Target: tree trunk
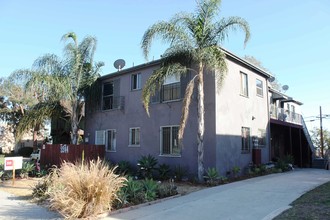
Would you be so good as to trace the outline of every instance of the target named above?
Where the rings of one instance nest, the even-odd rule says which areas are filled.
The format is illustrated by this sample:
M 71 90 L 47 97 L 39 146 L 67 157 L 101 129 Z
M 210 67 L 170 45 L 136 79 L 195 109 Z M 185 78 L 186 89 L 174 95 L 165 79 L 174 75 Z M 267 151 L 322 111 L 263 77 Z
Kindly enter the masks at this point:
M 203 177 L 204 173 L 204 158 L 203 160 L 204 154 L 204 142 L 203 144 L 204 138 L 204 132 L 205 128 L 204 119 L 204 85 L 203 72 L 204 66 L 202 62 L 199 64 L 198 81 L 198 86 L 197 84 L 198 92 L 198 130 L 197 134 L 198 148 L 198 178 L 199 182 L 203 182 L 204 181 Z
M 72 107 L 71 124 L 71 144 L 72 144 L 76 145 L 78 142 L 78 123 L 77 106 L 77 102 L 73 102 L 75 103 L 72 103 Z
M 37 145 L 37 134 L 40 129 L 40 125 L 38 124 L 34 127 L 33 132 L 33 150 L 37 150 L 38 146 Z

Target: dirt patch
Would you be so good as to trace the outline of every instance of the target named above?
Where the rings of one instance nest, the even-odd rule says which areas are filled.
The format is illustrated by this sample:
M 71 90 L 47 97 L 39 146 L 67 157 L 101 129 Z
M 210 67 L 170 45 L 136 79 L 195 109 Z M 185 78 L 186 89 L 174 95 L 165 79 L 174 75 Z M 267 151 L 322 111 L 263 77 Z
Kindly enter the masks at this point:
M 193 184 L 186 182 L 182 183 L 175 183 L 177 187 L 177 190 L 179 194 L 184 195 L 189 194 L 189 193 L 201 190 L 206 188 L 208 188 L 204 185 Z
M 4 181 L 0 182 L 0 190 L 4 191 L 9 193 L 20 197 L 21 199 L 30 200 L 32 199 L 32 191 L 33 187 L 37 184 L 40 179 L 41 178 L 29 178 L 27 179 L 16 179 L 13 186 L 13 181 L 11 180 Z

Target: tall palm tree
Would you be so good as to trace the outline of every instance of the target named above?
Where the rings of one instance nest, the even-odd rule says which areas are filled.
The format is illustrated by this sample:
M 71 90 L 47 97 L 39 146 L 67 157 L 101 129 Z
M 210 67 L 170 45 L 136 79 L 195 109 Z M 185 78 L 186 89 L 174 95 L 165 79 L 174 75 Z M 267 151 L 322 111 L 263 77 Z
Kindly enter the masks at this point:
M 100 68 L 104 65 L 102 62 L 94 63 L 94 55 L 96 48 L 96 38 L 90 36 L 85 37 L 79 44 L 75 33 L 71 32 L 63 35 L 62 40 L 66 42 L 70 40 L 66 45 L 64 49 L 64 58 L 62 59 L 52 54 L 47 54 L 39 58 L 34 62 L 32 70 L 28 71 L 26 75 L 28 79 L 26 86 L 27 91 L 33 90 L 39 98 L 39 102 L 23 118 L 20 124 L 20 133 L 28 129 L 35 126 L 42 121 L 55 115 L 55 113 L 62 114 L 63 118 L 68 118 L 71 126 L 71 144 L 77 144 L 78 140 L 78 126 L 81 119 L 86 93 L 90 87 L 96 80 L 99 75 Z
M 142 47 L 145 58 L 147 59 L 152 42 L 156 37 L 160 37 L 164 42 L 170 44 L 169 48 L 164 51 L 161 67 L 153 73 L 147 81 L 142 94 L 143 103 L 149 115 L 148 106 L 150 98 L 163 83 L 165 78 L 174 74 L 184 74 L 189 70 L 195 71 L 196 75 L 188 83 L 183 101 L 183 107 L 179 131 L 179 141 L 182 141 L 184 130 L 189 113 L 189 106 L 194 88 L 195 80 L 197 80 L 198 102 L 198 117 L 197 115 L 198 125 L 197 137 L 198 145 L 198 177 L 199 181 L 203 181 L 204 167 L 204 161 L 203 157 L 204 151 L 204 132 L 205 128 L 204 119 L 204 74 L 208 71 L 215 73 L 215 77 L 220 88 L 227 69 L 226 65 L 224 52 L 220 48 L 221 44 L 228 36 L 229 31 L 234 31 L 238 29 L 243 30 L 245 34 L 244 46 L 250 38 L 250 32 L 248 23 L 243 19 L 239 17 L 231 17 L 218 19 L 219 8 L 221 4 L 221 0 L 197 0 L 197 5 L 195 13 L 182 13 L 176 14 L 173 18 L 168 21 L 161 21 L 148 28 L 142 39 Z M 190 67 L 195 64 L 195 70 Z

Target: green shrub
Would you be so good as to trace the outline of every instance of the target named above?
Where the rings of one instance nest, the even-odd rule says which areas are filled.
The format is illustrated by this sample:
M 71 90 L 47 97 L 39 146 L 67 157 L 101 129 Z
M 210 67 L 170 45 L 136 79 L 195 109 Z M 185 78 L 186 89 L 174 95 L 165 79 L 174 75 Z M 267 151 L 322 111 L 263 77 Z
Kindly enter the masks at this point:
M 174 178 L 178 181 L 182 181 L 184 177 L 187 177 L 189 173 L 189 169 L 187 167 L 183 167 L 183 166 L 178 165 L 174 167 Z
M 286 155 L 282 158 L 281 158 L 284 162 L 284 163 L 293 165 L 294 163 L 294 157 L 291 155 L 288 154 Z
M 140 181 L 137 181 L 132 178 L 133 177 L 128 177 L 127 181 L 126 181 L 125 185 L 122 189 L 123 192 L 121 193 L 124 193 L 126 198 L 127 198 L 127 203 L 138 204 L 143 202 L 144 200 L 143 186 L 142 185 Z
M 174 183 L 173 179 L 162 183 L 158 186 L 157 194 L 159 198 L 163 198 L 171 196 L 178 194 L 177 187 Z
M 131 165 L 129 161 L 123 161 L 125 160 L 118 162 L 117 166 L 116 173 L 122 175 L 131 175 L 132 173 L 132 169 Z
M 153 172 L 156 168 L 158 161 L 157 159 L 149 154 L 148 156 L 142 156 L 140 160 L 139 159 L 137 164 L 139 171 L 138 169 L 139 175 L 143 178 L 149 178 L 149 179 L 153 178 Z
M 32 194 L 33 198 L 41 202 L 49 198 L 48 191 L 50 183 L 50 181 L 49 177 L 45 177 L 34 186 L 32 190 Z
M 165 164 L 160 164 L 162 165 L 159 165 L 158 169 L 157 169 L 159 173 L 159 179 L 162 180 L 168 180 L 170 178 L 170 174 L 171 170 L 169 165 Z
M 158 184 L 157 182 L 151 179 L 146 179 L 142 181 L 143 191 L 144 189 L 144 202 L 147 202 L 155 200 L 157 198 Z
M 238 177 L 241 170 L 241 168 L 237 166 L 235 166 L 232 168 L 232 172 L 235 179 L 236 178 Z
M 94 217 L 99 214 L 111 209 L 114 202 L 117 198 L 117 193 L 124 184 L 126 179 L 114 173 L 115 168 L 109 169 L 109 166 L 99 159 L 96 161 L 91 161 L 88 163 L 74 163 L 63 162 L 60 168 L 54 168 L 50 174 L 50 179 L 51 179 L 48 192 L 50 204 L 50 208 L 55 209 L 65 217 L 68 218 L 81 218 Z
M 208 168 L 206 171 L 206 175 L 203 177 L 205 178 L 208 185 L 213 186 L 218 185 L 219 183 L 219 176 L 220 178 L 218 171 L 217 172 L 216 168 Z
M 23 162 L 22 167 L 22 169 L 20 171 L 20 177 L 22 178 L 26 178 L 30 175 L 28 174 L 32 172 L 35 170 L 35 164 L 32 162 Z

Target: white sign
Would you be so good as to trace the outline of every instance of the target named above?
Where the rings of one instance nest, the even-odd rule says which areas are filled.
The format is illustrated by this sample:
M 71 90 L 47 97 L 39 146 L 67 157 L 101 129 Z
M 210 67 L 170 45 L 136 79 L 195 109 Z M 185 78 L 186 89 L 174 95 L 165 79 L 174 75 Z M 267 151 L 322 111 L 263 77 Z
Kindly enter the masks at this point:
M 4 163 L 5 167 L 5 170 L 22 169 L 23 157 L 19 156 L 21 157 L 5 157 L 5 165 Z

